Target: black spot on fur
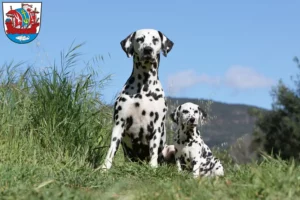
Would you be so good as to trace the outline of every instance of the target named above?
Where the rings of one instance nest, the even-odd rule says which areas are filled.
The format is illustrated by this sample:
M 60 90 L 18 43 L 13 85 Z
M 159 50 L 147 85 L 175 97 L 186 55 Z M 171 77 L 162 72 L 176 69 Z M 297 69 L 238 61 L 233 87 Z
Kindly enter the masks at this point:
M 144 77 L 143 83 L 146 84 L 149 77 L 149 74 L 145 72 L 143 73 Z
M 156 100 L 157 100 L 163 97 L 162 94 L 158 95 L 157 94 L 150 91 L 150 92 L 147 93 L 146 96 L 149 97 L 151 96 L 152 97 Z
M 142 95 L 141 94 L 137 94 L 133 97 L 135 98 L 139 98 L 142 99 Z
M 140 81 L 137 85 L 138 89 L 137 87 L 137 92 L 140 92 L 141 90 L 141 85 Z
M 157 120 L 158 120 L 159 116 L 158 112 L 155 112 L 155 116 L 154 121 L 155 124 Z M 164 120 L 164 119 L 163 118 L 163 120 Z
M 150 69 L 150 73 L 151 72 L 153 76 L 156 76 L 156 71 L 152 69 Z
M 113 141 L 116 141 L 118 139 L 115 137 L 114 136 Z
M 135 104 L 136 107 L 139 107 L 140 105 L 137 101 Z
M 133 122 L 133 120 L 132 116 L 131 116 L 127 118 L 126 121 L 126 128 L 128 129 L 132 126 Z
M 143 90 L 145 92 L 147 92 L 149 88 L 149 85 L 147 84 L 145 84 Z
M 123 97 L 122 97 L 118 100 L 124 102 L 127 100 L 127 99 Z
M 191 164 L 192 164 L 192 166 L 196 165 L 197 163 L 197 161 L 193 160 Z
M 154 114 L 151 110 L 150 115 L 150 117 L 153 117 Z
M 144 109 L 142 112 L 142 115 L 146 115 L 146 111 Z
M 138 74 L 138 79 L 141 80 L 142 78 L 141 74 Z
M 129 84 L 133 84 L 135 80 L 135 77 L 131 77 L 129 80 Z
M 143 137 L 143 135 L 144 131 L 142 127 L 141 126 L 139 134 L 139 138 L 142 139 Z
M 147 131 L 151 134 L 153 131 L 153 126 L 149 125 L 147 125 Z
M 117 110 L 120 110 L 118 111 L 122 110 L 122 107 L 121 106 L 118 106 Z

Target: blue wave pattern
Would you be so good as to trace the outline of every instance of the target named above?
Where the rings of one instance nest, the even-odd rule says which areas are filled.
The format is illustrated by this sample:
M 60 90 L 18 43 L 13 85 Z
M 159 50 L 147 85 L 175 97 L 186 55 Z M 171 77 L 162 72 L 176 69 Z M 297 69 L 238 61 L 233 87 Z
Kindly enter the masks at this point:
M 31 42 L 36 38 L 38 34 L 7 34 L 7 37 L 12 41 L 19 44 L 26 44 Z M 19 37 L 24 38 L 29 38 L 26 40 L 22 40 L 16 39 Z

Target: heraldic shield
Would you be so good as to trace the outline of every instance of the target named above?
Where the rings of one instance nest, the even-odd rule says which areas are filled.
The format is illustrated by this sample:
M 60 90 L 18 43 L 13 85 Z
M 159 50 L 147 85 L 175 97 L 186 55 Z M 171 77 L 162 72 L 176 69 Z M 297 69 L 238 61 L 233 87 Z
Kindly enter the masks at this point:
M 40 31 L 41 25 L 41 20 L 42 2 L 34 2 L 30 3 L 26 2 L 2 2 L 3 17 L 3 21 L 4 29 L 5 33 L 10 40 L 16 43 L 21 44 L 26 44 L 32 42 L 38 35 Z

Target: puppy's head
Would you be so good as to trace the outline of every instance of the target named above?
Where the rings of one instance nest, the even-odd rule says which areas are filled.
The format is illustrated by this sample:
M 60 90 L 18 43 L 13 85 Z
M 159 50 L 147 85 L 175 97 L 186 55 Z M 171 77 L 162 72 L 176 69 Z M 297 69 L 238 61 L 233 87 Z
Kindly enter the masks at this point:
M 199 106 L 193 103 L 188 102 L 179 106 L 172 112 L 170 116 L 173 122 L 174 122 L 179 125 L 183 125 L 185 127 L 189 128 L 193 128 L 199 125 L 199 123 L 202 125 L 206 119 L 207 117 L 207 113 Z
M 174 43 L 163 34 L 159 31 L 152 29 L 142 29 L 132 33 L 123 40 L 122 39 L 121 44 L 122 48 L 129 58 L 130 57 L 134 54 L 138 56 L 140 61 L 142 62 L 144 61 L 153 62 L 157 61 L 157 55 L 162 51 L 164 56 L 166 56 L 170 52 L 172 48 Z

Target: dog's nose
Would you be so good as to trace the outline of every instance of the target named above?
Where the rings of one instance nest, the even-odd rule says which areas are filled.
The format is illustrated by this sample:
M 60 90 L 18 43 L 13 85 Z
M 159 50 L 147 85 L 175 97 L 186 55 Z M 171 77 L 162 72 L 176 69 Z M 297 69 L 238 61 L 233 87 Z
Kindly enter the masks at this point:
M 195 118 L 193 116 L 192 119 L 191 117 L 189 121 L 192 123 L 196 122 L 195 121 Z
M 145 47 L 144 50 L 144 54 L 147 55 L 151 54 L 153 50 L 151 47 Z

